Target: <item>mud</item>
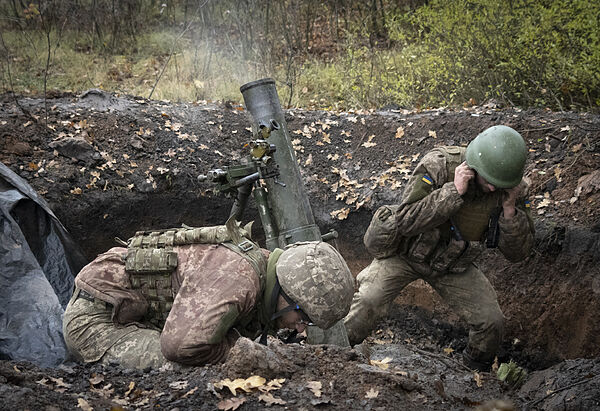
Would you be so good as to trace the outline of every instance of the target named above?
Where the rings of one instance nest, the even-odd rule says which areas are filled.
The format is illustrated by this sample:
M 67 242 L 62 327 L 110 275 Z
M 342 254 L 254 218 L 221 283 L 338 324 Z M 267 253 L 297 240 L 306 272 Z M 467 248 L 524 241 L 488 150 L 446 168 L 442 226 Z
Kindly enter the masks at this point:
M 278 375 L 276 366 L 256 368 L 255 363 L 231 361 L 222 365 L 180 370 L 145 372 L 70 363 L 58 369 L 44 370 L 31 365 L 0 361 L 0 397 L 9 409 L 67 409 L 76 407 L 80 398 L 95 409 L 132 409 L 156 406 L 171 409 L 213 409 L 233 397 L 227 388 L 216 390 L 213 384 L 226 378 L 247 378 L 257 372 L 267 379 L 286 378 L 280 389 L 269 392 L 287 404 L 259 401 L 260 390 L 236 395 L 246 399 L 239 409 L 279 408 L 384 409 L 394 408 L 461 409 L 477 407 L 496 399 L 495 407 L 547 409 L 599 409 L 598 359 L 600 343 L 600 217 L 598 179 L 594 173 L 600 166 L 600 116 L 582 113 L 558 113 L 542 110 L 500 109 L 491 105 L 460 110 L 436 110 L 416 112 L 401 110 L 340 113 L 294 110 L 286 112 L 286 120 L 318 225 L 324 233 L 334 228 L 339 234 L 338 246 L 355 275 L 371 261 L 362 244 L 362 236 L 376 207 L 399 201 L 407 176 L 423 154 L 437 145 L 462 145 L 491 125 L 506 124 L 523 133 L 531 153 L 526 172 L 532 181 L 533 208 L 536 221 L 536 248 L 528 260 L 512 265 L 492 250 L 479 264 L 496 289 L 505 317 L 506 334 L 498 362 L 513 359 L 530 372 L 521 390 L 510 389 L 490 374 L 475 374 L 460 365 L 460 352 L 466 344 L 467 329 L 425 282 L 412 283 L 396 300 L 390 316 L 380 324 L 364 344 L 352 350 L 325 346 L 271 345 L 270 351 L 255 358 L 286 359 L 289 370 Z M 41 99 L 22 98 L 18 101 L 27 114 L 7 95 L 0 97 L 0 159 L 41 193 L 90 259 L 114 245 L 114 237 L 127 238 L 137 230 L 189 225 L 221 224 L 227 217 L 232 201 L 214 192 L 211 181 L 200 182 L 198 175 L 246 156 L 244 145 L 251 137 L 249 116 L 240 105 L 208 103 L 178 104 L 91 92 L 84 96 L 64 95 L 47 100 L 48 114 Z M 243 220 L 258 219 L 251 202 Z M 321 396 L 314 394 L 311 381 L 322 382 Z M 254 238 L 262 239 L 260 223 L 254 226 Z M 369 360 L 390 361 L 374 366 Z

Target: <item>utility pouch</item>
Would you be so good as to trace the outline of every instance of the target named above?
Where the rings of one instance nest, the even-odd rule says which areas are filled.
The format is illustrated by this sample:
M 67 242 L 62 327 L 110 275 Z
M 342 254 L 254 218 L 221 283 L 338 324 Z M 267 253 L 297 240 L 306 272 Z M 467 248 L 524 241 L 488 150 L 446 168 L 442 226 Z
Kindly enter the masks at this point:
M 176 269 L 178 262 L 177 254 L 175 251 L 163 248 L 131 248 L 127 250 L 126 265 L 125 270 L 130 273 L 151 273 L 170 274 Z
M 455 261 L 450 268 L 449 272 L 456 274 L 462 273 L 467 270 L 473 261 L 477 259 L 481 254 L 485 248 L 481 242 L 467 242 L 468 245 L 466 249 L 462 254 L 459 259 Z
M 430 266 L 434 271 L 443 272 L 447 271 L 453 263 L 455 263 L 463 253 L 468 246 L 468 242 L 461 240 L 452 237 L 449 242 L 447 246 L 438 253 L 432 260 Z
M 399 206 L 381 206 L 375 213 L 368 228 L 365 233 L 363 241 L 367 250 L 373 257 L 381 259 L 389 257 L 397 252 L 400 239 L 397 226 L 397 218 L 396 214 Z
M 426 262 L 438 245 L 440 238 L 440 229 L 433 229 L 417 236 L 416 238 L 410 246 L 407 255 L 410 260 L 421 263 Z

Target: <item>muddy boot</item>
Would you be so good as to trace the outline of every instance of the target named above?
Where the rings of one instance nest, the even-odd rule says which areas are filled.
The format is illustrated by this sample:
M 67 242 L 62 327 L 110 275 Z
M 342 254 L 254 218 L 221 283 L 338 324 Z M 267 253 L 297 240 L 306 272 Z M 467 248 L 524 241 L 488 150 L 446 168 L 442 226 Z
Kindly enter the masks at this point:
M 474 348 L 467 346 L 463 352 L 463 363 L 471 369 L 476 370 L 482 372 L 489 372 L 495 356 L 494 354 L 486 353 L 480 351 Z

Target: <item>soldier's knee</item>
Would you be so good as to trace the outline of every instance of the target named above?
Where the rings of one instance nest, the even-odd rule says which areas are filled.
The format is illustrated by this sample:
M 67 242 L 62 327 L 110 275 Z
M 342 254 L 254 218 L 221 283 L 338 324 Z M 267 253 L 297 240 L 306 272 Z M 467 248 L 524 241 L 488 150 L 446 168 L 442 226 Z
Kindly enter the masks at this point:
M 181 364 L 188 365 L 202 365 L 216 362 L 221 359 L 225 352 L 221 352 L 225 348 L 223 344 L 196 344 L 192 346 L 185 345 L 181 340 L 160 337 L 161 349 L 163 355 L 167 360 Z
M 487 334 L 492 334 L 496 336 L 496 338 L 501 338 L 503 332 L 504 320 L 503 313 L 499 310 L 492 310 L 485 313 L 485 315 L 480 323 L 475 328 Z

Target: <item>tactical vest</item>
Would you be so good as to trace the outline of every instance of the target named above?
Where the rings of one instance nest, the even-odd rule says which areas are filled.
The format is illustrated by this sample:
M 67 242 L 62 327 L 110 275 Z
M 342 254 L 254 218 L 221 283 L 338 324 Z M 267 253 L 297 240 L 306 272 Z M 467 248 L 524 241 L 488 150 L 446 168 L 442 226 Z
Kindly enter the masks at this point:
M 368 251 L 376 258 L 386 258 L 397 253 L 404 255 L 409 259 L 423 266 L 425 271 L 432 269 L 439 272 L 463 272 L 475 258 L 480 255 L 484 247 L 482 240 L 488 229 L 491 215 L 497 213 L 501 204 L 502 192 L 484 193 L 471 189 L 463 197 L 464 203 L 449 221 L 431 230 L 410 238 L 403 237 L 397 228 L 398 212 L 403 205 L 382 206 L 375 214 L 364 236 L 364 243 Z M 446 164 L 446 180 L 437 182 L 437 189 L 454 180 L 454 171 L 464 160 L 465 149 L 460 147 L 441 147 L 436 149 L 444 156 Z M 411 202 L 419 200 L 427 195 L 433 187 L 429 185 L 427 190 L 421 190 L 410 193 Z
M 501 206 L 502 192 L 483 193 L 478 190 L 468 190 L 463 197 L 464 203 L 449 221 L 431 230 L 409 239 L 404 243 L 407 247 L 405 253 L 410 260 L 427 266 L 435 272 L 440 273 L 448 272 L 455 273 L 463 273 L 482 252 L 484 248 L 483 240 L 488 228 L 491 216 Z M 438 182 L 439 187 L 454 180 L 454 170 L 463 162 L 465 149 L 460 147 L 441 147 L 437 149 L 443 154 L 446 160 L 447 175 L 446 181 Z
M 179 228 L 151 231 L 139 231 L 127 241 L 127 253 L 125 259 L 125 269 L 129 276 L 132 289 L 139 290 L 146 299 L 149 306 L 145 320 L 162 329 L 173 304 L 174 294 L 172 287 L 172 275 L 178 265 L 178 257 L 174 247 L 193 244 L 220 244 L 237 253 L 249 262 L 259 277 L 262 289 L 264 284 L 266 260 L 258 245 L 250 239 L 250 224 L 246 229 L 242 229 L 234 219 L 230 218 L 225 225 L 219 226 L 195 228 L 186 226 Z
M 471 241 L 481 241 L 488 228 L 489 221 L 491 214 L 501 206 L 502 194 L 500 190 L 490 193 L 482 193 L 475 190 L 469 190 L 463 197 L 464 203 L 458 211 L 452 216 L 452 224 L 456 226 L 464 240 Z M 447 182 L 454 181 L 454 171 L 464 160 L 464 156 L 465 148 L 457 147 L 441 147 L 437 149 L 442 152 L 446 158 L 447 172 Z

